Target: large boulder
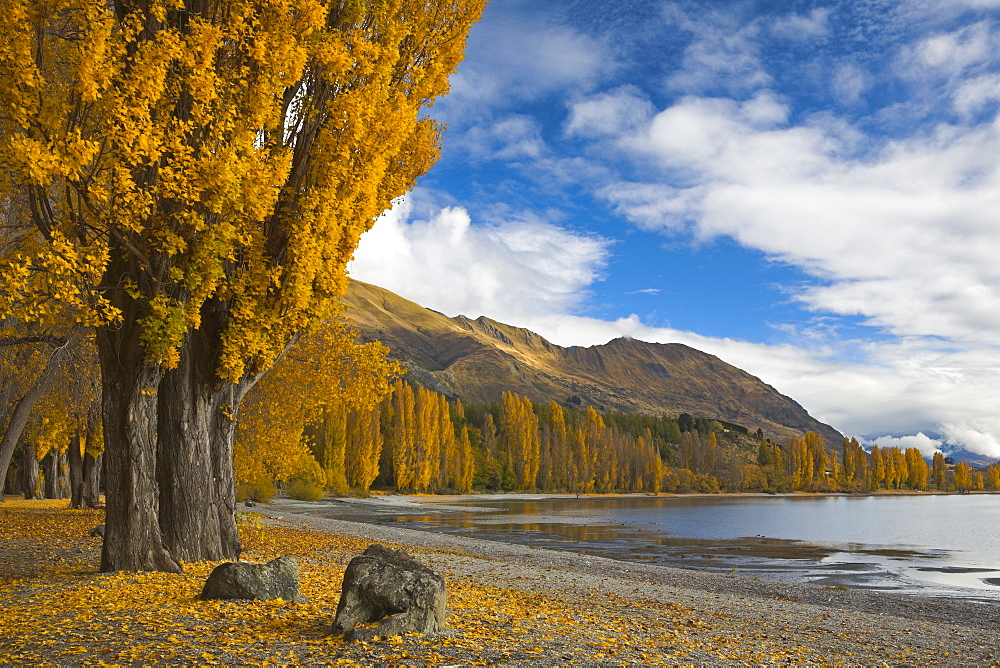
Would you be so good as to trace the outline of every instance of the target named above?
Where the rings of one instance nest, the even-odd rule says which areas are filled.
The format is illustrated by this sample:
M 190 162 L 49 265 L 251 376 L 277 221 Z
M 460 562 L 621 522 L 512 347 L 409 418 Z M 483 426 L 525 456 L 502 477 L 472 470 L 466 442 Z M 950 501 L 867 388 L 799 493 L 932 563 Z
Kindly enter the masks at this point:
M 408 632 L 435 633 L 444 628 L 446 599 L 445 584 L 443 578 L 402 551 L 393 550 L 382 545 L 372 544 L 361 555 L 352 559 L 347 567 L 333 628 L 333 634 L 344 634 L 348 640 L 369 640 L 374 636 L 393 636 Z M 382 622 L 375 628 L 354 628 L 359 624 L 367 624 L 373 622 Z
M 281 599 L 302 604 L 308 600 L 300 594 L 298 589 L 299 573 L 297 562 L 289 557 L 280 557 L 264 564 L 254 564 L 239 562 L 224 563 L 214 569 L 206 582 L 201 595 L 201 599 L 253 599 L 264 600 Z

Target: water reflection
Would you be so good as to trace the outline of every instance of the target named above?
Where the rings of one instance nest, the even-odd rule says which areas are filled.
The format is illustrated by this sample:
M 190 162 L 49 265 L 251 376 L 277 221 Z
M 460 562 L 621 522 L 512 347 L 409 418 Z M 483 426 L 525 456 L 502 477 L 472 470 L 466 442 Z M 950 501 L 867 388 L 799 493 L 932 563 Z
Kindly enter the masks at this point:
M 475 512 L 431 513 L 397 517 L 411 527 L 624 559 L 635 559 L 680 567 L 730 572 L 856 588 L 905 591 L 1000 602 L 1000 559 L 994 550 L 1000 541 L 1000 498 L 993 496 L 971 497 L 943 496 L 877 497 L 636 497 L 477 502 Z

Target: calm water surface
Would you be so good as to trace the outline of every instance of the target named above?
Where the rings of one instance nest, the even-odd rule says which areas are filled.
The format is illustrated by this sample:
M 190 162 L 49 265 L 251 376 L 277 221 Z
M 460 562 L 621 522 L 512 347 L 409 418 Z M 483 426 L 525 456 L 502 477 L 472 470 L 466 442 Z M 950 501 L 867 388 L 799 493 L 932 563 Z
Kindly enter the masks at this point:
M 668 565 L 852 587 L 960 597 L 1000 605 L 1000 495 L 916 496 L 655 497 L 552 499 L 533 501 L 492 500 L 465 504 L 469 510 L 400 517 L 396 520 L 420 528 L 625 559 L 640 559 Z

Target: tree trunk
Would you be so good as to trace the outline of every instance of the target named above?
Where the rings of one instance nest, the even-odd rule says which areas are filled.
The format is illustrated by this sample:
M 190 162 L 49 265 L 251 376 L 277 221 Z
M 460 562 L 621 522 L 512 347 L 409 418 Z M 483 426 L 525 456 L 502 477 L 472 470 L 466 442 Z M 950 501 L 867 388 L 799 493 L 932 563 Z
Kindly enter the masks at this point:
M 0 502 L 2 502 L 7 494 L 17 494 L 16 490 L 21 489 L 20 485 L 21 473 L 19 465 L 16 469 L 12 466 L 8 468 L 6 475 L 2 478 L 4 485 L 3 489 L 0 492 Z
M 0 440 L 0 475 L 6 476 L 14 451 L 26 425 L 30 414 L 36 403 L 50 385 L 55 375 L 55 371 L 66 355 L 69 347 L 66 343 L 53 350 L 46 361 L 46 365 L 38 379 L 15 403 L 9 411 L 10 416 Z M 1 428 L 4 422 L 0 422 Z
M 28 500 L 40 498 L 39 466 L 36 457 L 35 447 L 32 445 L 24 445 L 22 451 L 22 477 L 24 498 Z
M 100 402 L 95 402 L 88 412 L 86 434 L 81 448 L 83 469 L 82 474 L 82 488 L 81 492 L 83 506 L 89 508 L 100 508 L 100 489 L 103 467 L 103 444 L 97 441 L 103 438 L 100 418 L 101 406 Z M 94 452 L 99 452 L 95 458 Z
M 235 433 L 235 415 L 241 401 L 255 380 L 246 380 L 240 383 L 223 383 L 216 377 L 218 334 L 219 328 L 212 328 L 212 318 L 203 317 L 203 328 L 190 333 L 177 368 L 168 371 L 161 382 L 159 395 L 158 476 L 160 488 L 160 522 L 165 546 L 174 558 L 180 561 L 238 559 L 241 547 L 235 521 L 235 486 L 233 468 L 233 441 Z
M 71 441 L 67 452 L 69 468 L 69 484 L 70 490 L 71 508 L 83 508 L 83 459 L 81 451 L 81 440 L 79 432 L 76 432 Z
M 159 508 L 156 472 L 157 390 L 161 376 L 158 365 L 147 363 L 141 341 L 141 321 L 145 315 L 141 306 L 119 285 L 137 273 L 121 251 L 114 251 L 103 281 L 110 302 L 122 312 L 122 325 L 97 328 L 97 342 L 102 374 L 106 507 L 106 516 L 101 571 L 138 571 L 153 570 L 181 572 L 180 568 L 163 547 L 158 517 Z
M 48 499 L 60 499 L 58 483 L 58 471 L 59 457 L 58 452 L 54 450 L 50 450 L 43 460 L 42 465 L 44 478 L 43 483 L 43 498 Z
M 101 475 L 103 460 L 103 455 L 99 455 L 95 458 L 91 453 L 87 452 L 83 454 L 83 471 L 82 502 L 84 507 L 89 508 L 100 508 L 100 491 Z
M 56 472 L 57 476 L 56 481 L 58 498 L 63 499 L 69 498 L 70 494 L 69 466 L 68 461 L 68 452 L 61 452 L 57 454 L 56 463 L 57 461 Z

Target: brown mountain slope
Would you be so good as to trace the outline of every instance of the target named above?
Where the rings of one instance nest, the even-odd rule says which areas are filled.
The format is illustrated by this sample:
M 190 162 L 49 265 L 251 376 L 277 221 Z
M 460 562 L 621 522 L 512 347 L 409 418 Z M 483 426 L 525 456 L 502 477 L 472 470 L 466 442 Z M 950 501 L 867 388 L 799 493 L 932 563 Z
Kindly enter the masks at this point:
M 468 403 L 497 402 L 505 389 L 528 397 L 534 402 L 565 401 L 573 395 L 601 410 L 675 415 L 682 412 L 729 421 L 754 430 L 760 428 L 773 440 L 814 430 L 835 447 L 843 437 L 835 429 L 812 418 L 801 406 L 755 377 L 710 355 L 681 344 L 654 344 L 621 337 L 601 346 L 562 348 L 530 331 L 496 322 L 484 317 L 472 320 L 463 316 L 450 318 L 374 286 L 353 280 L 345 297 L 346 315 L 358 325 L 366 339 L 381 339 L 408 368 L 411 379 Z

